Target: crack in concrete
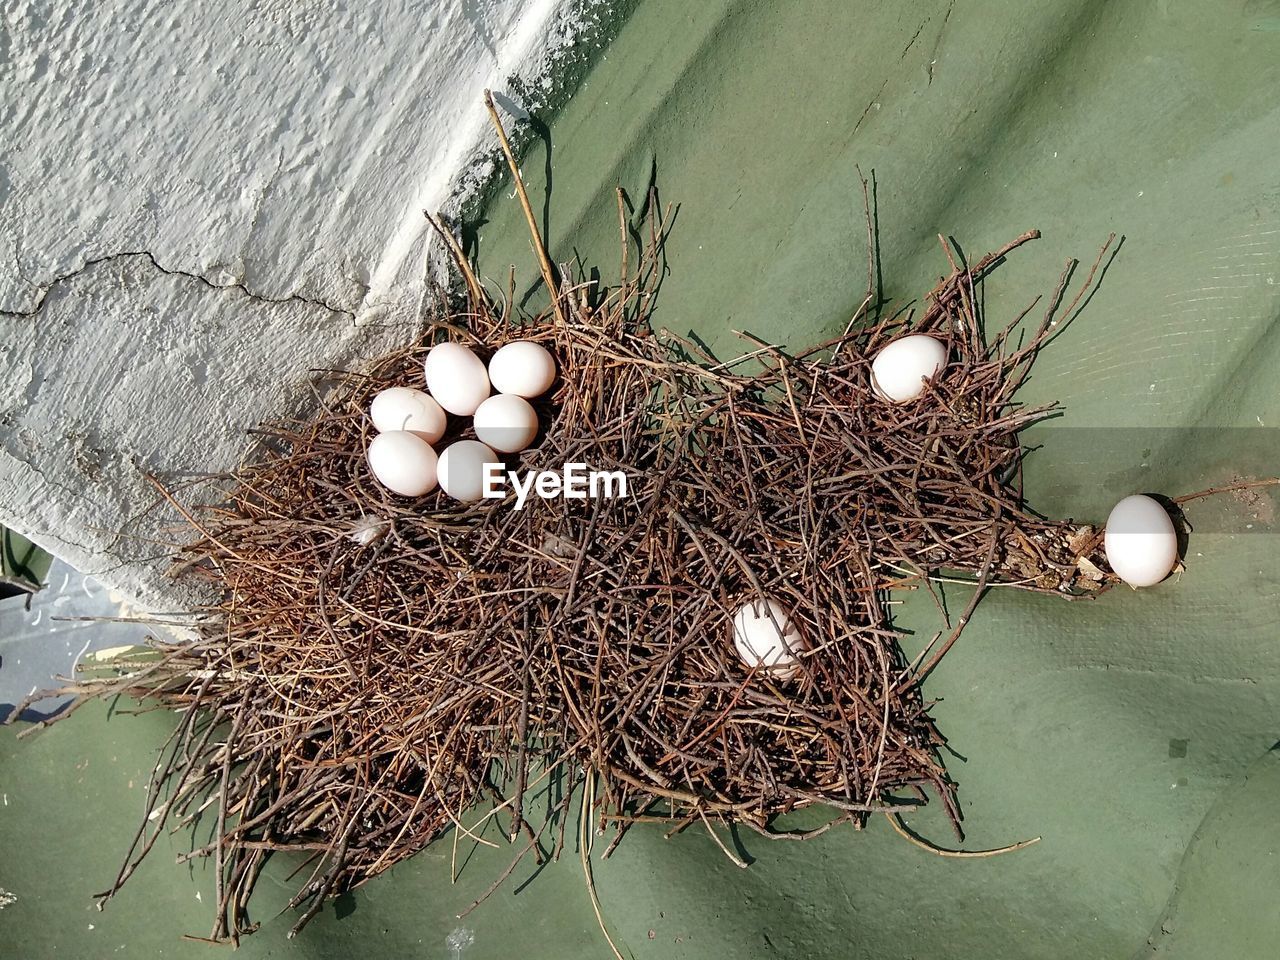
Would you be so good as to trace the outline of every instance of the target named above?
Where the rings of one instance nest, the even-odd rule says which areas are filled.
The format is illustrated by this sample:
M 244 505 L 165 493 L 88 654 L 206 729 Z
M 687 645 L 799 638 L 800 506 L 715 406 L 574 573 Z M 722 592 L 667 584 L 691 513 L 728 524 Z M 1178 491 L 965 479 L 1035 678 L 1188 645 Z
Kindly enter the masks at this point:
M 931 49 L 929 56 L 929 61 L 927 65 L 928 85 L 931 85 L 935 77 L 935 66 L 937 62 L 937 54 L 942 42 L 942 38 L 954 8 L 955 0 L 951 0 Z
M 942 37 L 954 8 L 955 0 L 951 0 L 946 11 L 926 63 L 926 67 L 929 86 L 934 81 L 934 68 L 937 52 L 941 44 Z M 933 18 L 929 15 L 921 24 L 904 48 L 899 58 L 899 62 L 905 60 L 907 54 L 921 35 L 928 24 Z
M 218 284 L 199 274 L 164 267 L 150 251 L 141 250 L 121 252 L 89 259 L 76 269 L 39 284 L 32 284 L 40 290 L 39 296 L 34 306 L 26 310 L 0 310 L 0 317 L 29 318 L 38 315 L 44 308 L 51 293 L 62 284 L 72 281 L 97 266 L 131 258 L 143 258 L 161 274 L 186 278 L 197 282 L 212 290 L 219 291 L 237 290 L 255 302 L 275 305 L 298 303 L 316 307 L 355 320 L 355 313 L 351 310 L 333 305 L 323 300 L 295 294 L 280 298 L 269 297 L 250 290 L 240 281 L 228 284 Z
M 849 137 L 851 137 L 856 134 L 859 129 L 879 100 L 889 81 L 887 77 L 875 95 L 870 101 L 855 125 Z
M 900 56 L 900 62 L 903 60 L 928 23 L 930 18 L 926 17 L 908 43 L 907 43 Z

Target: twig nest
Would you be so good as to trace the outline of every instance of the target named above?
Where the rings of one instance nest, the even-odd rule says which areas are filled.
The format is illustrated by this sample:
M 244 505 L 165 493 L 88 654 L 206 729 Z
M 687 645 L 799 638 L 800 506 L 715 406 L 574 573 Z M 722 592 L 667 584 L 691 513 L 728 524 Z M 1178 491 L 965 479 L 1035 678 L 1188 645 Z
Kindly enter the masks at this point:
M 490 447 L 478 440 L 459 440 L 449 445 L 439 456 L 436 474 L 440 486 L 446 494 L 461 502 L 472 502 L 483 498 L 487 465 L 495 464 L 501 469 L 502 461 Z
M 423 495 L 434 489 L 437 483 L 437 456 L 431 445 L 416 433 L 400 430 L 392 430 L 381 433 L 372 440 L 366 453 L 370 468 L 378 482 L 393 492 L 405 496 L 414 497 Z
M 738 655 L 748 667 L 758 668 L 780 679 L 787 679 L 794 675 L 798 666 L 798 656 L 804 649 L 804 641 L 788 611 L 773 599 L 755 599 L 739 608 L 733 618 L 734 643 Z
M 500 347 L 489 361 L 488 375 L 494 389 L 501 393 L 534 399 L 546 392 L 554 381 L 556 368 L 552 355 L 544 347 L 530 341 L 515 341 Z
M 424 371 L 427 388 L 431 395 L 445 411 L 458 416 L 471 416 L 490 393 L 490 382 L 484 363 L 465 345 L 445 341 L 433 347 L 425 358 Z
M 392 387 L 383 390 L 376 395 L 370 406 L 370 416 L 374 426 L 379 432 L 404 431 L 415 433 L 429 444 L 436 444 L 444 434 L 447 422 L 446 414 L 436 400 L 423 391 L 406 387 Z
M 473 424 L 477 438 L 495 451 L 511 453 L 518 452 L 528 447 L 536 437 L 539 425 L 536 412 L 526 399 L 521 396 L 503 393 L 489 397 L 476 409 Z
M 1132 495 L 1121 500 L 1110 513 L 1105 527 L 1104 546 L 1107 560 L 1115 574 L 1132 587 L 1152 586 L 1165 579 L 1177 563 L 1177 537 L 1171 518 L 1163 506 L 1154 498 L 1143 495 Z
M 936 338 L 924 335 L 909 335 L 893 341 L 880 350 L 872 361 L 871 381 L 874 392 L 883 399 L 896 403 L 904 403 L 919 397 L 924 391 L 926 383 L 938 374 L 946 364 L 947 356 L 946 347 Z

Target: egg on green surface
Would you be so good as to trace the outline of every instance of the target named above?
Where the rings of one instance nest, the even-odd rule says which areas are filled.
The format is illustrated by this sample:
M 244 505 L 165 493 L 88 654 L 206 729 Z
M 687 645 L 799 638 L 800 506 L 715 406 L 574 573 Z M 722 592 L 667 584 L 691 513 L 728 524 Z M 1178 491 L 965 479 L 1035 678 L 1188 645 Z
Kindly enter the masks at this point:
M 1132 588 L 1151 586 L 1164 580 L 1178 562 L 1177 534 L 1169 514 L 1157 500 L 1147 495 L 1132 495 L 1121 500 L 1111 511 L 1105 527 L 1104 548 L 1107 560 L 1113 571 Z

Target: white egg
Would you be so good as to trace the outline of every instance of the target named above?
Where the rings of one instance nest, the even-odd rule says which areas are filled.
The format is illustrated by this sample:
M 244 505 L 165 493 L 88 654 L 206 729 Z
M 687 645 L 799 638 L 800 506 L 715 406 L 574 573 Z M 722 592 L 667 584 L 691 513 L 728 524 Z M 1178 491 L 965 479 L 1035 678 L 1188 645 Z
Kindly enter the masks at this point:
M 460 416 L 471 416 L 482 401 L 490 395 L 490 383 L 484 364 L 469 348 L 461 344 L 446 342 L 437 345 L 430 350 L 423 365 L 428 391 L 445 411 Z
M 535 410 L 522 396 L 499 394 L 486 399 L 476 410 L 473 422 L 476 436 L 495 451 L 516 452 L 526 449 L 538 434 L 538 419 Z
M 476 440 L 460 440 L 451 444 L 440 454 L 436 474 L 442 489 L 453 498 L 463 502 L 472 502 L 483 498 L 486 464 L 494 463 L 502 467 L 502 461 L 488 445 Z
M 378 432 L 397 431 L 407 431 L 417 434 L 430 444 L 436 443 L 444 435 L 447 420 L 445 412 L 434 399 L 423 391 L 405 387 L 392 387 L 377 393 L 370 406 L 370 417 Z
M 411 497 L 424 495 L 435 488 L 437 481 L 437 456 L 431 445 L 415 433 L 395 430 L 381 433 L 372 439 L 367 452 L 368 463 L 376 479 L 385 487 L 395 493 Z
M 500 347 L 490 361 L 488 371 L 494 389 L 501 393 L 511 394 L 527 398 L 534 398 L 546 392 L 554 381 L 556 369 L 554 359 L 544 347 L 529 341 L 515 341 Z
M 944 344 L 933 337 L 922 335 L 909 335 L 893 341 L 880 350 L 872 362 L 871 380 L 873 389 L 881 398 L 897 403 L 913 400 L 925 391 L 924 381 L 932 379 L 946 364 L 947 354 Z
M 1113 508 L 1106 523 L 1104 545 L 1107 560 L 1114 572 L 1131 587 L 1142 587 L 1157 584 L 1169 574 L 1177 563 L 1177 537 L 1170 515 L 1159 502 L 1149 496 L 1133 495 L 1123 499 Z
M 734 642 L 738 655 L 748 667 L 757 667 L 781 679 L 787 679 L 796 673 L 798 656 L 806 648 L 803 639 L 787 611 L 775 601 L 758 599 L 741 606 L 733 617 Z

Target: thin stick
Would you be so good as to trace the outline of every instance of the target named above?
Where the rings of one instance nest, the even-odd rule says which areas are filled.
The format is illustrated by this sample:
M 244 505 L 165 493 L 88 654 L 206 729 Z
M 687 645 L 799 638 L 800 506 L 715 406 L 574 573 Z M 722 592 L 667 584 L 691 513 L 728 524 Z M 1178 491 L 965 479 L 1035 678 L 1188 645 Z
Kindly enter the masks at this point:
M 748 869 L 748 864 L 730 850 L 717 835 L 714 830 L 704 811 L 699 810 L 698 814 L 711 838 L 729 860 L 742 869 Z
M 29 594 L 34 594 L 38 592 L 42 589 L 42 585 L 25 579 L 21 577 L 5 575 L 0 575 L 0 586 L 8 586 Z
M 567 323 L 561 307 L 559 286 L 556 279 L 556 273 L 550 261 L 529 200 L 519 167 L 494 103 L 491 92 L 487 88 L 484 92 L 484 101 L 515 182 L 516 189 L 532 238 L 539 265 L 551 299 L 551 304 L 557 320 L 562 326 Z
M 930 674 L 959 638 L 985 592 L 996 550 L 1000 542 L 998 528 L 994 528 L 991 535 L 990 546 L 980 569 L 978 579 L 972 596 L 966 607 L 956 622 L 955 628 L 945 643 L 911 679 L 912 683 L 918 685 Z
M 468 288 L 472 311 L 481 311 L 487 302 L 481 285 L 475 275 L 466 256 L 451 232 L 445 226 L 442 219 L 437 216 L 433 217 L 428 211 L 423 211 L 424 216 L 449 249 L 452 259 L 463 275 Z
M 526 844 L 486 890 L 461 912 L 457 914 L 457 919 L 463 919 L 478 907 L 494 893 L 511 875 L 537 842 L 532 838 Z
M 621 287 L 625 289 L 628 283 L 629 273 L 629 255 L 630 245 L 627 233 L 627 225 L 624 194 L 622 188 L 618 187 L 616 191 L 616 197 L 620 232 L 621 262 L 619 274 L 619 282 Z
M 1280 478 L 1263 478 L 1243 481 L 1209 488 L 1204 490 L 1174 498 L 1172 502 L 1180 504 L 1229 492 L 1272 486 L 1280 484 Z
M 1038 836 L 998 848 L 976 851 L 965 851 L 938 847 L 913 833 L 904 825 L 900 814 L 885 814 L 888 820 L 898 834 L 920 848 L 941 857 L 959 859 L 982 859 L 1016 851 L 1038 843 L 1042 838 Z
M 609 933 L 605 923 L 593 876 L 590 860 L 590 810 L 594 803 L 594 777 L 589 776 L 585 787 L 580 816 L 580 834 L 579 841 L 580 857 L 587 888 L 597 922 L 616 960 L 625 960 Z

